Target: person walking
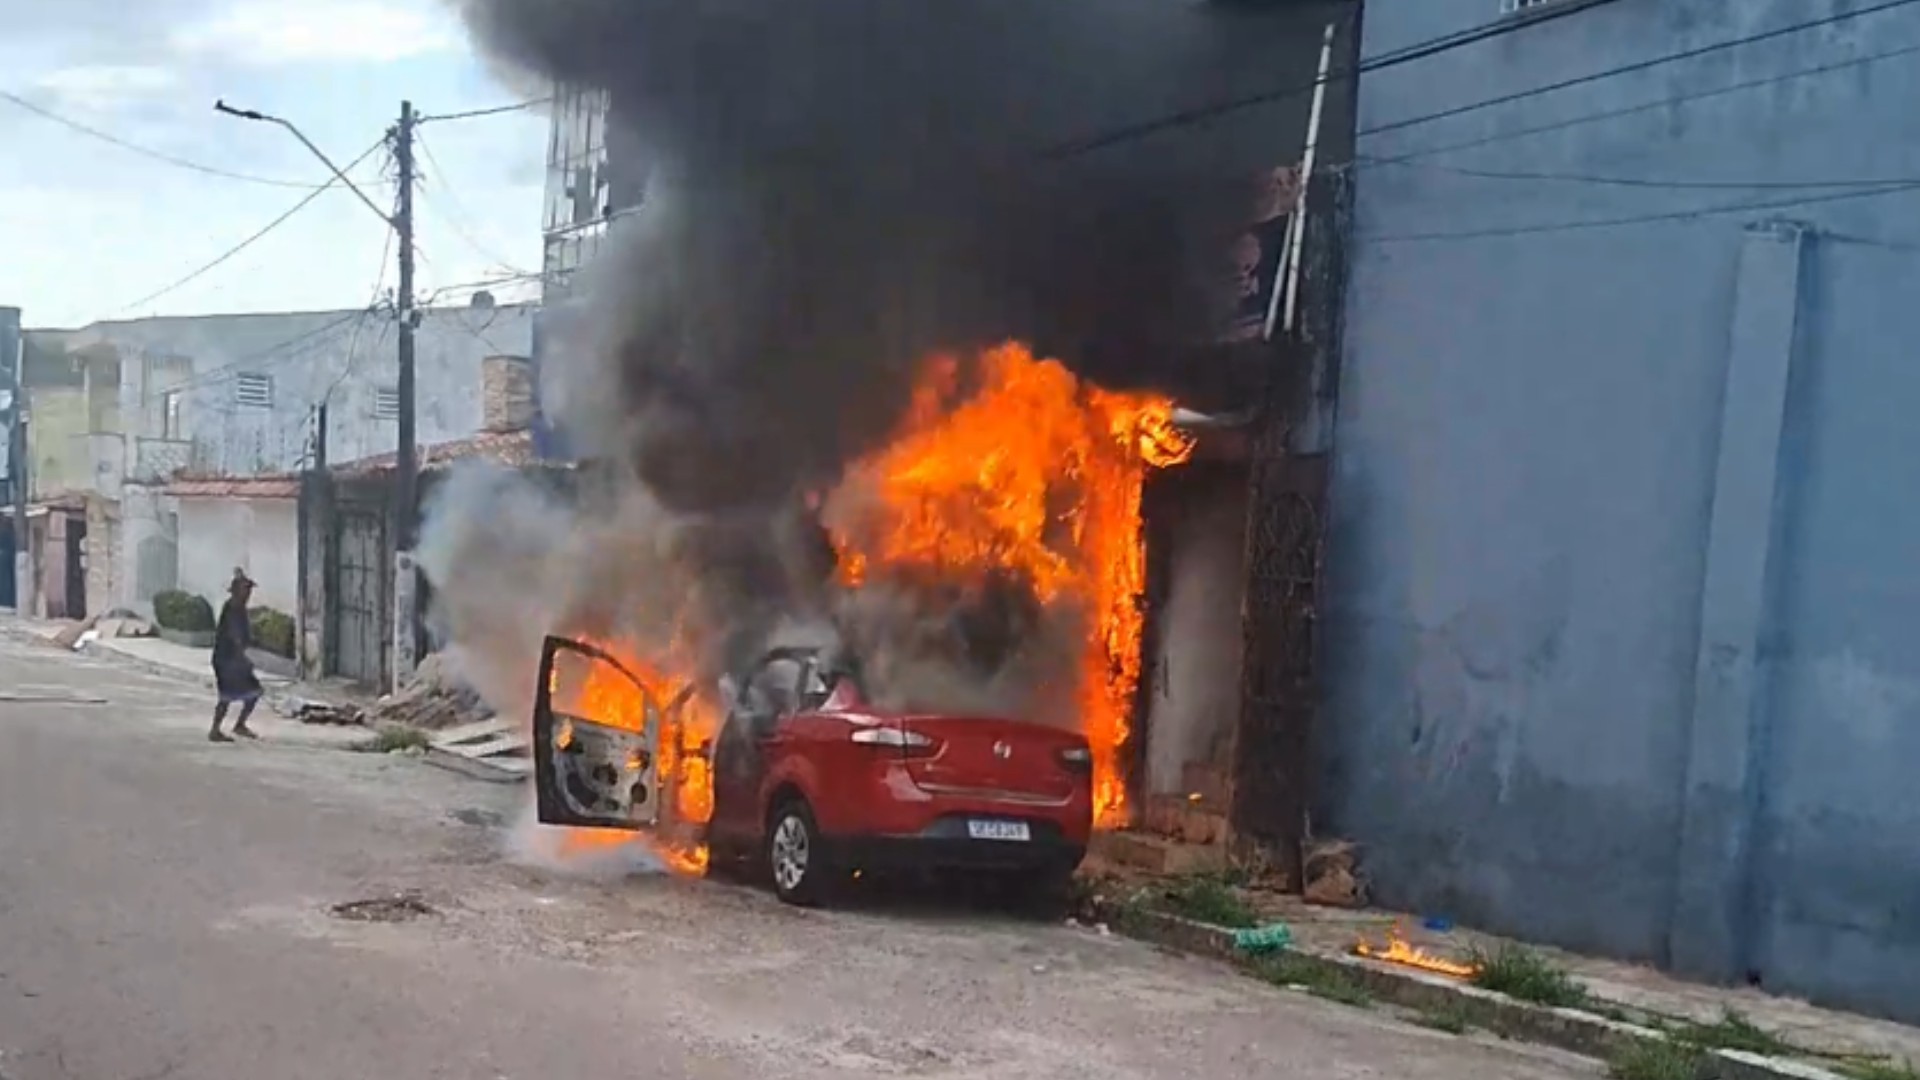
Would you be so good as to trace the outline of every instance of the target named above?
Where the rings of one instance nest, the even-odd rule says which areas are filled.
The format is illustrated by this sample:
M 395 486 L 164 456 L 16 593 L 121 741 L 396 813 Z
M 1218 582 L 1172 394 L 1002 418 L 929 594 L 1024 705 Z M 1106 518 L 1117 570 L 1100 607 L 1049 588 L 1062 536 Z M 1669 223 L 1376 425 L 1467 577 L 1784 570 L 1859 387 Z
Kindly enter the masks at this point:
M 240 703 L 241 709 L 232 734 L 249 739 L 258 737 L 248 726 L 248 721 L 262 694 L 262 688 L 247 652 L 251 642 L 248 606 L 255 584 L 241 568 L 236 568 L 229 586 L 229 596 L 222 608 L 217 624 L 212 660 L 218 697 L 209 738 L 212 742 L 225 743 L 235 741 L 221 730 L 230 705 Z

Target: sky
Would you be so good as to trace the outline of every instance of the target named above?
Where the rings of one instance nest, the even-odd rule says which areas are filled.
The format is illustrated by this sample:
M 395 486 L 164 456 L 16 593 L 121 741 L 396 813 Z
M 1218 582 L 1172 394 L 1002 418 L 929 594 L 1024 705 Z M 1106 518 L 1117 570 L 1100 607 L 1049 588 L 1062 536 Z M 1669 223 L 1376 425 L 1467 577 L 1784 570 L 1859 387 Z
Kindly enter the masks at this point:
M 0 305 L 20 307 L 26 326 L 51 329 L 142 316 L 363 308 L 396 282 L 387 226 L 354 195 L 336 185 L 238 255 L 177 289 L 170 287 L 287 212 L 329 176 L 325 168 L 284 129 L 219 115 L 214 100 L 286 118 L 341 166 L 375 145 L 396 120 L 403 98 L 431 117 L 542 98 L 545 86 L 477 55 L 448 0 L 14 0 L 0 0 L 0 92 L 26 101 L 0 100 Z M 538 270 L 548 112 L 537 107 L 493 116 L 423 125 L 416 213 L 419 296 L 464 303 L 474 290 L 454 287 Z M 392 201 L 391 165 L 382 150 L 350 173 L 377 204 Z M 37 114 L 35 108 L 193 166 L 255 179 L 233 179 L 132 151 Z M 533 285 L 495 287 L 501 300 L 522 298 Z

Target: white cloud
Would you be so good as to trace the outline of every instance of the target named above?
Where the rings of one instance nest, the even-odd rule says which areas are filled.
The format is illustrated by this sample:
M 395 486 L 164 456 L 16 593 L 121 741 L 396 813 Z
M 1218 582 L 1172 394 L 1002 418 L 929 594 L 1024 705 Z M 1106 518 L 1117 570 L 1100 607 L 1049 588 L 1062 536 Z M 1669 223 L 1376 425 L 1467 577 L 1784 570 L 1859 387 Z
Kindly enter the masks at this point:
M 39 78 L 36 86 L 55 95 L 64 103 L 92 112 L 112 111 L 129 100 L 170 90 L 179 83 L 178 73 L 170 68 L 154 65 L 111 65 L 98 64 L 73 66 L 55 70 Z
M 173 35 L 172 44 L 180 52 L 217 56 L 230 61 L 261 66 L 318 62 L 389 62 L 460 47 L 463 43 L 457 24 L 437 6 L 425 9 L 371 0 L 326 0 L 297 6 L 258 2 L 242 3 L 208 19 L 183 28 Z

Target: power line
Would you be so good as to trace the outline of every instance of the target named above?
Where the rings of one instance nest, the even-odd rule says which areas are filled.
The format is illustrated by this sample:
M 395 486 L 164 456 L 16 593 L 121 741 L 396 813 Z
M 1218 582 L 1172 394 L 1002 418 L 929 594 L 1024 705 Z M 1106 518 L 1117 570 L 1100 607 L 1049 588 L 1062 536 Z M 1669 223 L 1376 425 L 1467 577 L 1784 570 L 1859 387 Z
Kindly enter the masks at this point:
M 1394 158 L 1376 158 L 1366 155 L 1356 155 L 1356 162 L 1366 165 L 1395 166 L 1442 172 L 1474 178 L 1508 181 L 1558 182 L 1668 190 L 1733 190 L 1841 188 L 1877 188 L 1908 183 L 1920 183 L 1920 177 L 1898 177 L 1871 179 L 1785 180 L 1700 180 L 1647 178 L 1536 171 L 1485 170 Z
M 1746 212 L 1790 208 L 1899 194 L 1920 189 L 1920 180 L 1890 184 L 1878 189 L 1832 193 L 1762 201 L 1741 202 L 1638 215 L 1469 230 L 1384 235 L 1359 238 L 1360 242 L 1371 244 L 1407 243 L 1506 237 L 1618 227 Z
M 416 132 L 416 144 L 434 171 L 433 176 L 440 192 L 452 207 L 454 213 L 440 213 L 436 207 L 436 214 L 475 252 L 509 270 L 519 271 L 517 267 L 482 243 L 460 224 L 458 217 L 468 215 L 463 204 L 445 180 L 446 171 L 440 165 L 430 146 Z
M 140 307 L 184 287 L 232 259 L 291 219 L 333 187 L 339 181 L 331 180 L 310 192 L 289 209 L 249 236 L 207 263 L 159 290 L 115 310 L 115 315 Z M 348 171 L 360 164 L 385 142 L 376 143 L 347 166 Z
M 0 99 L 48 120 L 94 138 L 160 162 L 214 177 L 269 186 L 320 191 L 327 185 L 276 179 L 232 171 L 204 164 L 138 144 L 56 113 L 15 93 L 0 90 Z
M 1883 0 L 1877 4 L 1681 51 L 1486 99 L 1366 128 L 1357 132 L 1357 137 L 1376 135 L 1451 118 L 1571 88 L 1784 37 L 1858 18 L 1912 5 L 1920 0 Z
M 338 318 L 284 340 L 259 352 L 251 354 L 204 372 L 197 373 L 178 383 L 160 387 L 161 391 L 174 391 L 215 384 L 240 373 L 241 369 L 264 363 L 276 365 L 303 354 L 289 351 L 338 331 L 349 323 L 373 313 L 373 308 L 346 313 Z
M 522 102 L 454 113 L 422 116 L 416 122 L 421 124 L 482 118 L 527 110 L 551 103 L 554 99 L 551 95 Z
M 357 344 L 365 323 L 364 315 L 355 325 L 347 346 L 347 360 L 342 371 L 313 405 L 328 405 L 333 395 L 354 372 L 357 365 Z M 367 309 L 369 314 L 380 309 L 385 280 L 396 231 L 389 229 L 385 233 L 372 296 Z M 385 326 L 373 348 L 376 352 L 385 341 Z M 396 306 L 395 313 L 397 319 L 399 313 Z M 396 193 L 396 216 L 398 198 Z
M 1521 128 L 1434 147 L 1373 158 L 1375 164 L 1398 164 L 1421 158 L 1453 153 L 1492 144 L 1650 112 L 1672 105 L 1707 99 L 1774 85 L 1797 79 L 1831 73 L 1882 61 L 1920 53 L 1920 45 L 1912 45 L 1882 52 L 1819 65 L 1777 75 L 1747 80 L 1721 87 L 1662 98 L 1636 105 L 1585 114 L 1558 121 Z
M 1522 18 L 1510 16 L 1359 61 L 1353 65 L 1330 72 L 1323 81 L 1330 85 L 1476 44 L 1587 11 L 1618 0 L 1591 0 L 1585 3 L 1569 3 L 1550 7 Z M 1318 89 L 1323 80 L 1317 79 L 1275 90 L 1219 101 L 1174 112 L 1146 121 L 1125 125 L 1054 147 L 1044 152 L 1041 157 L 1051 159 L 1077 156 L 1177 128 L 1189 126 L 1250 108 L 1309 94 Z M 1356 3 L 1348 16 L 1349 33 L 1358 7 Z
M 1623 75 L 1786 36 L 1906 6 L 1920 0 L 1885 0 L 1877 4 L 1828 16 L 1492 98 L 1359 131 L 1358 137 L 1399 130 Z M 1593 0 L 1554 6 L 1526 18 L 1505 17 L 1494 22 L 1413 45 L 1328 74 L 1326 83 L 1338 82 L 1462 48 L 1593 9 L 1618 0 Z M 1252 107 L 1277 102 L 1314 91 L 1321 82 L 1316 81 L 1198 106 L 1056 146 L 1043 153 L 1044 158 L 1068 158 L 1176 128 L 1194 125 Z

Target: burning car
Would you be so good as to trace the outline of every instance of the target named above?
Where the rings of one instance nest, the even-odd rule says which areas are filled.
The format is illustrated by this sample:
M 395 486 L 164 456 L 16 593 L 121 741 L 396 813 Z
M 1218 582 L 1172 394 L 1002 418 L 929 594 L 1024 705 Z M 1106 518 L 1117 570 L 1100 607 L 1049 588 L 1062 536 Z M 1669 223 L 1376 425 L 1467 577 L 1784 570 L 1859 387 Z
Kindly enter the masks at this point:
M 704 849 L 714 864 L 750 863 L 763 867 L 782 901 L 812 905 L 829 897 L 835 885 L 858 870 L 961 868 L 1002 876 L 1025 892 L 1042 893 L 1063 888 L 1086 852 L 1094 820 L 1093 755 L 1086 737 L 1060 728 L 1006 717 L 940 715 L 877 708 L 869 702 L 857 663 L 833 647 L 775 647 L 713 688 L 721 713 L 716 733 L 695 743 L 687 713 L 703 699 L 690 684 L 661 697 L 659 684 L 595 645 L 554 637 L 546 640 L 534 717 L 535 780 L 540 821 L 562 826 L 653 832 L 670 852 Z M 624 702 L 626 715 L 590 715 L 597 703 Z M 564 677 L 569 662 L 592 668 L 585 680 Z M 608 679 L 624 680 L 621 693 L 606 693 Z

